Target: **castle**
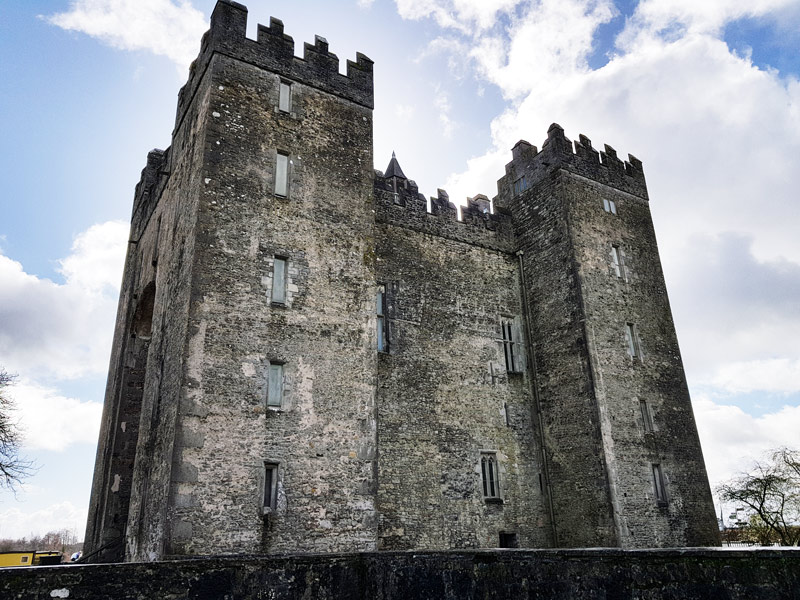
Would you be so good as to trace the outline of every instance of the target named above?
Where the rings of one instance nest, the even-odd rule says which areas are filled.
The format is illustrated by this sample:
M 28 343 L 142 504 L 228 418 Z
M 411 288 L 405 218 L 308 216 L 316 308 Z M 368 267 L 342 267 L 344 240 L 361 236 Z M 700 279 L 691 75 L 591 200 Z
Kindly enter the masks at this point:
M 634 156 L 623 162 L 609 145 L 599 152 L 584 135 L 572 143 L 557 124 L 550 127 L 541 150 L 522 140 L 514 148 L 493 200 L 478 194 L 459 212 L 442 189 L 429 204 L 393 156 L 385 173 L 373 170 L 373 62 L 361 54 L 340 75 L 337 59 L 321 36 L 298 57 L 279 19 L 258 27 L 257 41 L 245 38 L 247 8 L 230 0 L 219 0 L 179 100 L 171 147 L 150 152 L 135 197 L 88 519 L 85 554 L 95 561 L 142 561 L 210 554 L 514 547 L 657 547 L 719 544 L 715 515 L 657 250 L 642 165 Z

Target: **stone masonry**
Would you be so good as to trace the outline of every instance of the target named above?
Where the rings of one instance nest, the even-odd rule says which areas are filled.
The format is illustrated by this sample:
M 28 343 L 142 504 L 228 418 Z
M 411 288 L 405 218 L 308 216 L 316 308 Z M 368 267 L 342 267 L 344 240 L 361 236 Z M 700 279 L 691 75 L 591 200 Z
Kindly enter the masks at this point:
M 493 199 L 477 194 L 459 212 L 442 189 L 428 202 L 393 157 L 385 173 L 372 169 L 372 62 L 360 53 L 342 75 L 324 37 L 304 46 L 303 58 L 294 56 L 294 44 L 277 18 L 258 28 L 257 41 L 245 38 L 247 8 L 230 0 L 219 0 L 179 101 L 171 147 L 151 152 L 136 190 L 85 541 L 91 561 L 144 561 L 212 554 L 528 547 L 658 547 L 718 545 L 716 520 L 662 274 L 641 161 L 621 161 L 609 146 L 599 153 L 585 135 L 573 143 L 553 124 L 541 150 L 520 140 Z

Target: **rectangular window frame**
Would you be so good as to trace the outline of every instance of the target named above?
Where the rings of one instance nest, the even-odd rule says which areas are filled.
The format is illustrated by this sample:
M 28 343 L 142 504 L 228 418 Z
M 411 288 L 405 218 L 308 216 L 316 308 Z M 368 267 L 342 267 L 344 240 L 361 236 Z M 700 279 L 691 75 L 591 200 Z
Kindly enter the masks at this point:
M 638 328 L 636 324 L 631 322 L 627 322 L 625 328 L 625 336 L 627 341 L 628 347 L 627 351 L 631 358 L 637 358 L 641 360 L 643 356 L 640 339 L 639 340 Z
M 376 295 L 376 345 L 378 353 L 388 353 L 388 345 L 386 331 L 386 286 L 380 283 Z
M 520 194 L 524 191 L 528 189 L 526 178 L 523 174 L 522 176 L 515 180 L 513 184 L 513 195 L 516 196 Z
M 278 109 L 284 113 L 291 113 L 292 88 L 292 83 L 284 80 L 279 80 L 279 94 Z
M 497 453 L 494 451 L 481 451 L 479 465 L 480 469 L 482 494 L 484 502 L 503 502 L 500 484 L 499 464 L 497 458 Z
M 500 321 L 501 331 L 500 341 L 503 349 L 504 361 L 507 373 L 520 373 L 524 372 L 526 362 L 524 348 L 522 341 L 522 329 L 518 318 L 502 317 Z
M 665 481 L 662 468 L 660 463 L 655 463 L 651 464 L 654 489 L 654 494 L 656 501 L 659 506 L 668 506 L 668 499 L 666 489 Z
M 643 399 L 639 399 L 640 412 L 642 419 L 642 424 L 644 433 L 652 433 L 655 431 L 651 408 L 649 403 Z
M 274 194 L 277 196 L 287 198 L 289 194 L 289 177 L 290 155 L 287 153 L 280 150 L 276 152 L 275 172 L 274 183 Z
M 615 200 L 608 198 L 603 198 L 603 207 L 605 211 L 613 215 L 617 215 L 617 209 Z
M 271 303 L 285 307 L 287 296 L 288 257 L 277 255 L 273 257 L 273 271 L 271 297 Z
M 627 281 L 626 271 L 624 259 L 624 254 L 620 245 L 618 244 L 611 244 L 611 252 L 612 264 L 617 278 Z
M 284 363 L 277 361 L 270 361 L 267 370 L 267 383 L 266 406 L 273 409 L 279 409 L 283 407 L 284 384 Z
M 272 513 L 277 509 L 278 484 L 280 463 L 268 460 L 263 461 L 263 470 L 262 475 L 263 479 L 262 494 L 262 513 L 265 515 Z

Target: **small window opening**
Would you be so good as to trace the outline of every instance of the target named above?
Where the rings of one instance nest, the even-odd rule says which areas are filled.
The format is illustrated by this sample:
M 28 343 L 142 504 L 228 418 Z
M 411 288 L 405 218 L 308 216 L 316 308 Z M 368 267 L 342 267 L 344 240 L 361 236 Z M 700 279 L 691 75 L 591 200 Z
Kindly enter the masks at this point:
M 646 400 L 639 400 L 642 419 L 643 427 L 645 433 L 649 433 L 654 431 L 652 416 L 649 404 Z
M 667 498 L 662 469 L 660 464 L 652 464 L 652 469 L 654 485 L 654 491 L 656 499 L 659 505 L 667 505 Z
M 290 112 L 291 108 L 291 84 L 281 81 L 280 83 L 279 96 L 279 110 L 283 112 Z
M 500 500 L 499 476 L 496 453 L 483 453 L 481 456 L 481 469 L 483 496 L 485 500 Z
M 518 548 L 518 541 L 517 534 L 513 532 L 499 532 L 499 548 Z
M 387 352 L 386 334 L 385 311 L 386 299 L 385 286 L 381 285 L 378 289 L 376 300 L 377 326 L 377 350 L 380 352 Z
M 617 209 L 615 201 L 611 199 L 603 198 L 603 205 L 605 211 L 615 215 L 617 214 Z
M 515 180 L 513 184 L 513 192 L 514 196 L 518 195 L 524 191 L 528 188 L 525 176 L 523 176 Z
M 272 294 L 271 299 L 273 303 L 281 304 L 285 304 L 286 300 L 286 281 L 287 261 L 285 257 L 274 256 L 273 267 Z
M 519 373 L 523 371 L 525 366 L 523 347 L 521 341 L 522 336 L 520 328 L 514 320 L 501 320 L 501 327 L 502 341 L 506 370 L 508 372 Z
M 626 338 L 628 346 L 628 352 L 631 357 L 635 357 L 642 358 L 641 346 L 636 325 L 632 323 L 627 323 L 625 330 Z
M 284 382 L 283 364 L 277 363 L 272 363 L 269 366 L 268 379 L 267 406 L 276 407 L 281 407 L 282 403 Z
M 278 471 L 279 464 L 265 461 L 264 466 L 264 479 L 263 502 L 263 511 L 265 514 L 273 511 L 277 508 Z
M 278 152 L 276 159 L 275 184 L 274 191 L 275 194 L 281 196 L 287 196 L 288 186 L 288 176 L 289 156 L 286 154 Z
M 626 280 L 625 271 L 624 260 L 624 256 L 619 246 L 617 245 L 611 245 L 611 252 L 612 262 L 615 273 L 617 277 Z

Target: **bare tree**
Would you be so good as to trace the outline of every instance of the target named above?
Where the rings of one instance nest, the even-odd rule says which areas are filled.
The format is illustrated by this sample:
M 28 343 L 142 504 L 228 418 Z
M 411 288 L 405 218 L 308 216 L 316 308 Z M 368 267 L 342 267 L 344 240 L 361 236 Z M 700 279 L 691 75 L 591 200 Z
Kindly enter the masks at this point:
M 33 473 L 33 463 L 23 458 L 18 454 L 21 443 L 21 436 L 18 424 L 14 418 L 15 403 L 8 393 L 8 387 L 13 384 L 14 376 L 9 374 L 4 370 L 0 368 L 0 488 L 7 488 L 13 490 L 28 476 Z
M 752 469 L 738 477 L 719 486 L 718 491 L 723 501 L 735 503 L 744 507 L 749 514 L 749 522 L 745 527 L 749 528 L 760 543 L 764 544 L 774 539 L 784 546 L 794 546 L 800 544 L 800 451 L 782 448 L 771 452 L 765 460 L 755 462 Z

